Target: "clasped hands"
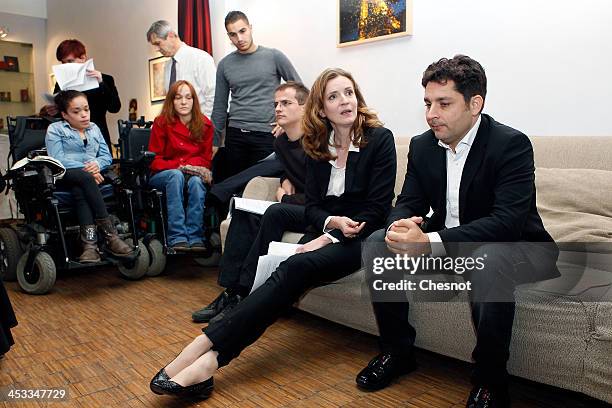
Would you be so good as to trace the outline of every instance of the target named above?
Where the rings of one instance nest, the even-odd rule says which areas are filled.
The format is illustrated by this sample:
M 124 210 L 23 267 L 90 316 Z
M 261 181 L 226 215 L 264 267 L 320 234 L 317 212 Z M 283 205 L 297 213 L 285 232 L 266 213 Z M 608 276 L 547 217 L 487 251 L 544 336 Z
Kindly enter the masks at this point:
M 353 238 L 357 236 L 365 226 L 365 222 L 357 222 L 348 217 L 340 216 L 332 216 L 327 225 L 327 229 L 337 229 L 341 230 L 344 236 L 348 238 Z M 332 242 L 330 238 L 325 235 L 321 235 L 321 236 L 299 247 L 296 251 L 296 253 L 301 253 L 313 251 L 321 248 Z
M 392 223 L 386 234 L 385 240 L 387 247 L 392 253 L 413 256 L 427 255 L 432 252 L 429 237 L 421 230 L 420 226 L 423 222 L 423 217 L 410 217 L 412 218 L 398 220 Z
M 91 174 L 92 174 L 93 177 L 97 185 L 98 185 L 104 182 L 104 177 L 101 175 L 99 166 L 97 162 L 95 161 L 91 161 L 84 164 L 83 170 Z
M 179 166 L 179 170 L 186 174 L 194 175 L 200 177 L 204 183 L 210 184 L 212 181 L 212 172 L 208 168 L 201 166 L 187 165 Z

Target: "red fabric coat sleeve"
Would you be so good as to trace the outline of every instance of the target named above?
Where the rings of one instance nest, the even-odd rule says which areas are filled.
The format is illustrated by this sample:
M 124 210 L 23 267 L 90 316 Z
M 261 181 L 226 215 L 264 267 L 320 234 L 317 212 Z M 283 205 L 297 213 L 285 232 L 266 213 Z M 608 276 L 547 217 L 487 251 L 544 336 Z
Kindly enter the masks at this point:
M 172 169 L 175 169 L 179 167 L 179 159 L 172 157 L 167 157 L 166 155 L 169 150 L 169 141 L 171 129 L 170 128 L 161 117 L 157 117 L 154 122 L 151 132 L 148 150 L 157 154 L 151 164 L 151 170 L 155 172 Z
M 198 145 L 199 148 L 196 154 L 187 160 L 187 164 L 204 167 L 211 169 L 212 163 L 212 150 L 213 144 L 214 128 L 211 122 L 208 118 L 204 116 L 203 118 L 205 123 L 202 141 Z

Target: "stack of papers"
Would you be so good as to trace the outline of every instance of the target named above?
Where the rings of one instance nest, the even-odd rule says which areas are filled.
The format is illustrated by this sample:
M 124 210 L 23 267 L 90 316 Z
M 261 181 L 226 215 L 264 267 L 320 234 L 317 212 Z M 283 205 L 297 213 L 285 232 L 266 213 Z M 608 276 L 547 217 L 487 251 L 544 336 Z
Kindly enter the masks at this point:
M 96 77 L 88 77 L 86 74 L 88 70 L 95 70 L 92 58 L 83 63 L 72 63 L 60 64 L 52 66 L 52 69 L 59 87 L 62 90 L 69 90 L 84 91 L 100 87 Z
M 230 203 L 230 213 L 234 209 L 236 209 L 256 214 L 263 215 L 269 206 L 277 203 L 278 202 L 252 199 L 236 197 L 233 197 Z
M 259 257 L 255 279 L 250 293 L 254 291 L 266 281 L 278 267 L 281 263 L 291 256 L 295 254 L 295 251 L 302 245 L 280 242 L 271 242 L 269 245 L 268 254 Z

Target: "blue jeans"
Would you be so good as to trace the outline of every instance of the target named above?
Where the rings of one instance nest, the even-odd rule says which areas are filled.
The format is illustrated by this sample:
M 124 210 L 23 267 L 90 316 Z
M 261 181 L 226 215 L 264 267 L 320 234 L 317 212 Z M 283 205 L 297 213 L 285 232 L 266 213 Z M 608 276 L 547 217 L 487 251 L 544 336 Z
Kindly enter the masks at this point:
M 203 224 L 204 202 L 206 191 L 205 185 L 201 178 L 196 176 L 192 176 L 187 180 L 188 202 L 186 209 L 184 207 L 184 195 L 185 175 L 178 169 L 165 170 L 155 174 L 151 177 L 149 183 L 151 187 L 164 192 L 166 196 L 166 200 L 168 224 L 168 245 L 172 246 L 180 242 L 187 242 L 191 245 L 203 242 Z

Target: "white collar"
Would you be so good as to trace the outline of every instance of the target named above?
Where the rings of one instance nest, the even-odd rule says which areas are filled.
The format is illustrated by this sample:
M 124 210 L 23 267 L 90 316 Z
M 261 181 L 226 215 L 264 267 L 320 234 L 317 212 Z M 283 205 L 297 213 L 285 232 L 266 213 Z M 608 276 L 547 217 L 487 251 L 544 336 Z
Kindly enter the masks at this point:
M 179 48 L 175 54 L 172 58 L 178 62 L 180 62 L 181 58 L 188 52 L 188 45 L 181 41 L 181 44 Z
M 461 145 L 465 145 L 469 148 L 471 147 L 477 134 L 478 129 L 481 122 L 481 116 L 480 113 L 476 122 L 473 126 L 459 142 L 455 151 L 457 151 L 457 148 Z M 438 145 L 448 150 L 451 150 L 450 145 L 446 144 L 439 140 Z

